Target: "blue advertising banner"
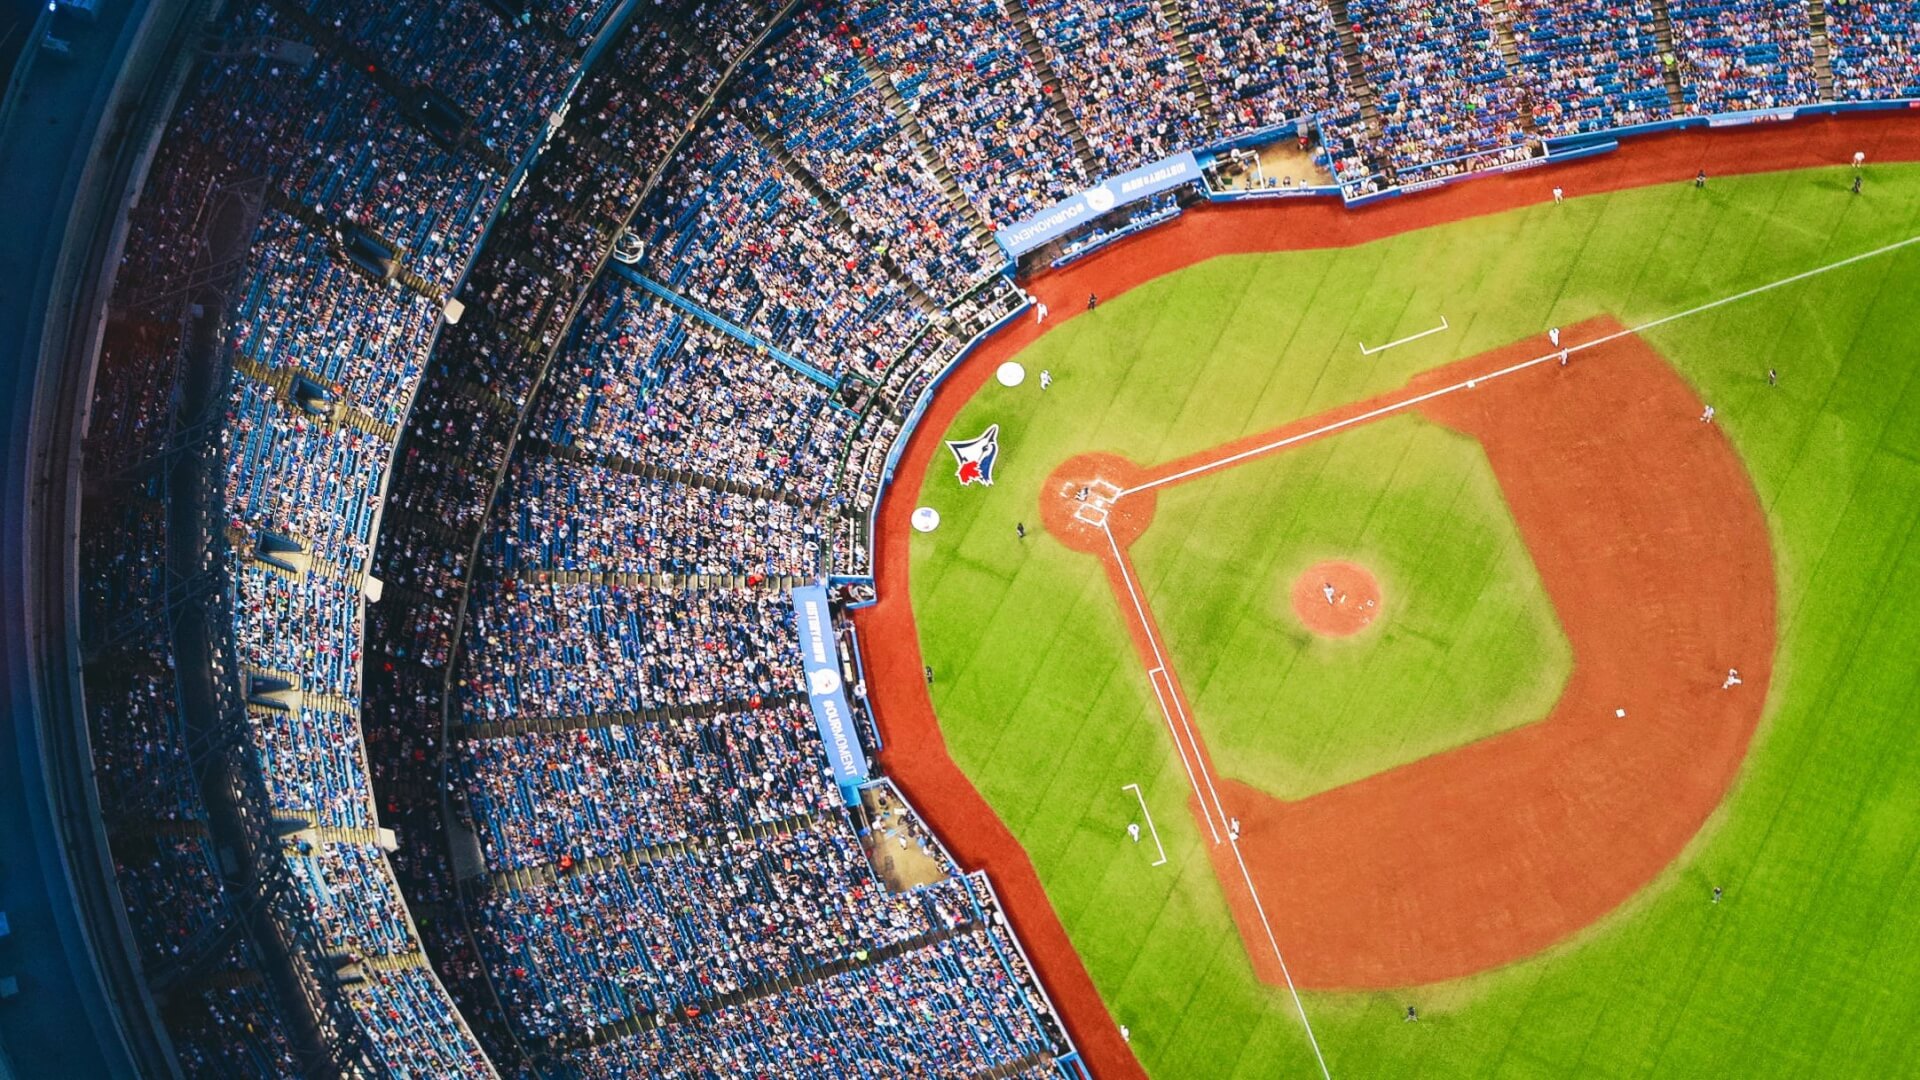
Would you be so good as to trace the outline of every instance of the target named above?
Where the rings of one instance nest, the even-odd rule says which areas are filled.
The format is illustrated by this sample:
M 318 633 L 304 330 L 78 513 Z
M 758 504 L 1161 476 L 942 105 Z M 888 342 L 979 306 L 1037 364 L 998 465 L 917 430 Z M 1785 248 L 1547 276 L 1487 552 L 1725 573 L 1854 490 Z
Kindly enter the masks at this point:
M 1113 209 L 1201 179 L 1201 169 L 1193 153 L 1184 152 L 1167 159 L 1112 177 L 1045 210 L 998 230 L 995 238 L 1011 257 L 1016 258 Z
M 848 805 L 858 804 L 858 788 L 868 780 L 868 763 L 855 731 L 853 715 L 844 690 L 826 588 L 817 585 L 796 587 L 790 590 L 802 654 L 808 699 L 836 781 Z

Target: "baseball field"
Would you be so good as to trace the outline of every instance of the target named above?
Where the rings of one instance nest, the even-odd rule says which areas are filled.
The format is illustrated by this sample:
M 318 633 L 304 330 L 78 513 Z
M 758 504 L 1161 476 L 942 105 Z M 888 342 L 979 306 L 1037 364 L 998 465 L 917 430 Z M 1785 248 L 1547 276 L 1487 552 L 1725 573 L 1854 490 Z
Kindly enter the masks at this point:
M 907 784 L 963 856 L 976 845 L 936 805 L 970 785 L 1017 844 L 1113 1025 L 1150 1076 L 1913 1076 L 1907 1032 L 1920 965 L 1920 749 L 1920 543 L 1920 166 L 1878 164 L 1856 198 L 1845 166 L 1675 180 L 1546 202 L 1335 246 L 1205 257 L 1134 283 L 1093 310 L 1055 289 L 1053 326 L 1023 328 L 1018 387 L 983 378 L 927 438 L 965 441 L 999 425 L 992 484 L 963 485 L 944 446 L 910 456 L 898 493 L 942 515 L 933 533 L 900 535 L 918 656 L 934 673 L 924 695 L 958 776 Z M 927 748 L 879 701 L 895 757 Z M 1047 932 L 1022 925 L 1058 998 L 1074 980 L 1049 970 Z M 1018 894 L 1025 866 L 1003 858 L 995 883 Z

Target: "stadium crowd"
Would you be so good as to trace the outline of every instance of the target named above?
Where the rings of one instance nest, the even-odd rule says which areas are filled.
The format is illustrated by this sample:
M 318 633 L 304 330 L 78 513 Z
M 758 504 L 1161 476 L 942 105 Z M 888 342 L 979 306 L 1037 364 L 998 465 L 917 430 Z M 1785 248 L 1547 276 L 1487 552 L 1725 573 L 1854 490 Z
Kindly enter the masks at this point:
M 983 235 L 983 222 L 957 193 L 946 193 L 929 157 L 914 150 L 869 72 L 872 49 L 846 22 L 830 23 L 824 10 L 809 8 L 797 14 L 794 25 L 751 70 L 734 107 L 762 112 L 800 162 L 845 209 L 862 246 L 899 266 L 917 287 L 944 301 L 955 299 L 1001 268 L 1001 259 Z
M 1415 5 L 1404 0 L 1352 0 L 1347 7 L 1368 79 L 1378 99 L 1379 144 L 1374 150 L 1400 183 L 1419 182 L 1455 172 L 1524 159 L 1533 155 L 1521 95 L 1498 49 L 1490 15 L 1473 0 L 1439 0 Z
M 1833 0 L 1825 8 L 1836 96 L 1853 101 L 1920 97 L 1920 5 L 1911 0 Z
M 1714 113 L 1805 104 L 1819 99 L 1813 41 L 1805 6 L 1769 0 L 1685 0 L 1669 5 L 1675 48 L 1681 68 L 1686 100 L 1693 112 Z
M 884 370 L 928 318 L 898 281 L 885 271 L 876 252 L 838 224 L 782 167 L 771 152 L 735 114 L 719 113 L 682 149 L 674 170 L 649 202 L 647 275 L 779 349 L 828 372 Z
M 995 228 L 1025 216 L 1083 188 L 1090 180 L 1080 169 L 1064 122 L 1049 105 L 1041 76 L 1022 48 L 1016 30 L 994 0 L 964 0 L 959 4 L 936 0 L 859 0 L 857 21 L 937 152 L 945 156 L 958 182 Z
M 1254 131 L 1293 121 L 1347 115 L 1354 111 L 1332 10 L 1321 3 L 1285 3 L 1276 0 L 1230 3 L 1225 0 L 1183 0 L 1182 8 L 1202 78 L 1211 93 L 1225 132 Z
M 1029 16 L 1078 121 L 1108 175 L 1155 162 L 1179 150 L 1205 143 L 1211 135 L 1175 48 L 1172 31 L 1159 4 L 1102 0 L 1025 0 Z
M 1568 135 L 1663 120 L 1672 112 L 1661 63 L 1656 15 L 1650 0 L 1627 0 L 1626 4 L 1596 0 L 1511 0 L 1512 33 L 1520 64 L 1518 74 L 1530 110 L 1541 131 L 1550 136 Z

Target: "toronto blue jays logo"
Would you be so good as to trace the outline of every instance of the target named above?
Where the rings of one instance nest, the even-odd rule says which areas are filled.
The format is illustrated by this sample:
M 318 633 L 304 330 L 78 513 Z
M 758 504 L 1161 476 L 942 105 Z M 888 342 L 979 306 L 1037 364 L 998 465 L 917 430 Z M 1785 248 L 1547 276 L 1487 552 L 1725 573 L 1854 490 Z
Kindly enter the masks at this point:
M 993 424 L 979 437 L 963 441 L 947 441 L 946 445 L 957 458 L 957 478 L 963 486 L 979 483 L 985 486 L 991 486 L 993 482 L 993 470 L 998 451 L 998 424 Z

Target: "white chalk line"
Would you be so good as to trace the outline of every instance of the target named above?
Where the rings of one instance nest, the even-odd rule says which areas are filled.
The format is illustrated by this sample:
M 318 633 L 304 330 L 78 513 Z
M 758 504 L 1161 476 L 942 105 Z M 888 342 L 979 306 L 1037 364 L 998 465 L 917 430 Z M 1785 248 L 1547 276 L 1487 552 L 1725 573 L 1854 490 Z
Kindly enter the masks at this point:
M 1363 356 L 1371 356 L 1385 351 L 1450 329 L 1447 319 L 1443 314 L 1440 326 L 1413 334 L 1374 348 L 1369 348 L 1362 342 L 1358 343 Z
M 1135 586 L 1125 560 L 1109 529 L 1103 524 L 1102 529 L 1108 542 L 1115 564 L 1127 589 L 1139 623 L 1151 649 L 1156 666 L 1146 672 L 1188 774 L 1193 789 L 1216 845 L 1220 842 L 1220 828 L 1226 826 L 1227 816 L 1221 809 L 1217 823 L 1194 772 L 1197 765 L 1200 776 L 1206 778 L 1208 790 L 1212 790 L 1212 780 L 1206 774 L 1205 764 L 1197 743 L 1193 743 L 1193 760 L 1189 762 L 1186 746 L 1175 723 L 1176 712 L 1181 716 L 1181 726 L 1187 728 L 1188 740 L 1192 739 L 1191 728 L 1185 724 L 1184 710 L 1180 706 L 1165 659 L 1154 634 L 1142 600 Z M 1168 687 L 1163 695 L 1160 683 L 1161 678 L 1165 679 Z M 1219 809 L 1217 792 L 1214 797 L 1214 808 Z
M 1136 782 L 1123 785 L 1122 791 L 1131 790 L 1135 795 L 1159 853 L 1159 859 L 1150 866 L 1156 867 L 1165 865 L 1168 861 L 1165 850 L 1153 821 L 1150 811 L 1145 802 L 1140 787 Z
M 1215 845 L 1220 842 L 1220 835 L 1214 819 L 1208 811 L 1185 746 L 1173 722 L 1172 713 L 1168 706 L 1158 678 L 1162 673 L 1162 669 L 1156 668 L 1148 672 L 1149 680 L 1190 783 L 1193 788 L 1196 799 L 1200 803 Z
M 1245 862 L 1239 850 L 1237 836 L 1231 840 L 1230 845 L 1269 943 L 1278 963 L 1312 1049 L 1324 1080 L 1330 1080 L 1330 1073 L 1304 1008 L 1303 1002 L 1295 985 L 1264 910 L 1264 906 L 1254 885 Z
M 1148 672 L 1149 680 L 1196 798 L 1199 802 L 1215 844 L 1220 843 L 1220 835 L 1212 815 L 1208 810 L 1186 750 L 1173 721 L 1173 712 L 1168 706 L 1157 677 L 1163 672 L 1163 667 L 1157 667 Z M 1112 550 L 1115 563 L 1129 591 L 1137 616 L 1144 625 L 1145 613 L 1139 597 L 1133 586 L 1110 530 L 1103 524 L 1101 528 Z
M 1202 777 L 1213 800 L 1215 809 L 1223 825 L 1228 825 L 1229 839 L 1233 838 L 1229 816 L 1222 805 L 1204 755 L 1200 750 L 1199 741 L 1194 731 L 1181 696 L 1176 688 L 1173 673 L 1166 668 L 1166 660 L 1162 657 L 1162 673 L 1167 682 L 1169 698 L 1173 704 L 1182 727 L 1186 732 L 1189 744 L 1193 746 L 1196 761 Z M 1151 625 L 1144 626 L 1158 656 L 1160 651 Z M 1123 578 L 1128 576 L 1128 569 L 1123 564 L 1122 569 Z
M 1239 850 L 1237 834 L 1229 827 L 1228 841 L 1270 947 L 1280 968 L 1324 1080 L 1330 1080 L 1330 1073 L 1299 994 L 1279 946 L 1248 868 Z M 1148 675 L 1181 755 L 1184 765 L 1186 757 L 1160 689 L 1157 678 L 1164 677 L 1168 685 L 1167 696 L 1174 698 L 1177 709 L 1179 697 L 1174 686 L 1172 673 L 1168 668 L 1127 565 L 1109 529 L 1103 527 L 1117 567 L 1126 586 L 1157 665 Z M 1194 756 L 1211 792 L 1214 786 L 1197 739 L 1194 743 Z M 1195 795 L 1211 830 L 1215 823 L 1196 782 Z M 1223 823 L 1230 820 L 1214 792 L 1214 802 Z M 1193 783 L 1192 767 L 1188 767 L 1189 781 Z M 1182 723 L 1186 723 L 1184 709 L 1181 709 Z M 1215 844 L 1220 841 L 1215 831 Z
M 1124 490 L 1115 499 L 1176 482 L 1407 409 L 1478 384 L 1507 376 L 1559 358 L 1563 351 L 1571 355 L 1798 282 L 1920 243 L 1920 234 L 1840 260 L 1588 341 L 1549 351 L 1537 357 L 1447 386 L 1398 401 L 1369 411 L 1210 462 Z

